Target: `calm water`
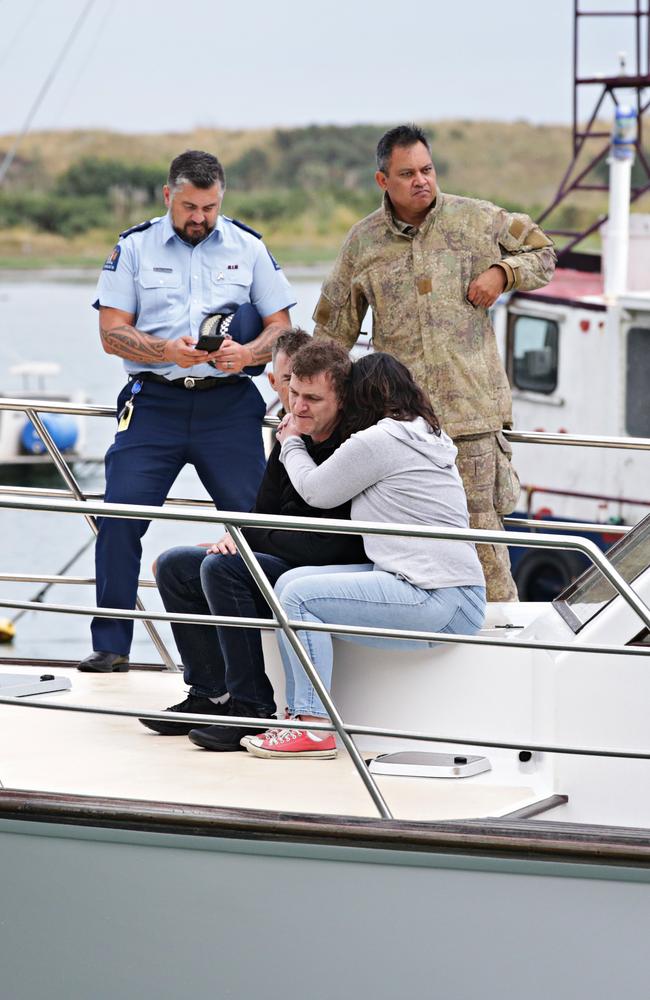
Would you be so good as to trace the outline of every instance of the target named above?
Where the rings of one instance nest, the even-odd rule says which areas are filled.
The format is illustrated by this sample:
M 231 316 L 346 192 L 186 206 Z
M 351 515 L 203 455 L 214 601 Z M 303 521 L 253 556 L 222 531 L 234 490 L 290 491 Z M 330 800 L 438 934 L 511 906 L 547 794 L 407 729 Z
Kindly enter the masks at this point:
M 90 307 L 94 289 L 94 278 L 71 280 L 44 280 L 12 277 L 0 279 L 0 391 L 30 395 L 21 377 L 10 373 L 12 366 L 24 361 L 54 361 L 62 367 L 59 375 L 47 381 L 47 389 L 65 391 L 82 390 L 93 403 L 112 406 L 124 380 L 120 359 L 106 355 L 100 347 L 96 312 Z M 72 554 L 82 547 L 90 530 L 82 518 L 74 515 L 4 510 L 0 511 L 2 530 L 1 572 L 57 574 Z M 12 644 L 0 646 L 0 656 L 7 655 L 61 658 L 81 658 L 90 652 L 89 617 L 29 611 L 16 624 L 17 634 Z M 218 527 L 206 536 L 205 528 L 169 523 L 152 524 L 143 541 L 142 578 L 150 578 L 150 566 L 157 553 L 174 544 L 214 540 L 222 533 Z M 298 302 L 292 313 L 292 320 L 311 331 L 311 316 L 319 293 L 320 277 L 290 275 Z M 88 418 L 86 453 L 102 456 L 113 437 L 114 421 L 106 418 Z M 94 587 L 52 586 L 45 598 L 46 603 L 94 605 Z M 191 466 L 185 468 L 176 482 L 171 495 L 187 497 L 207 496 Z M 156 660 L 156 654 L 142 625 L 136 623 L 132 657 L 144 661 Z M 40 584 L 0 584 L 0 599 L 32 599 Z M 68 572 L 70 576 L 95 576 L 92 546 Z M 103 489 L 103 471 L 100 466 L 83 476 L 81 486 L 90 492 Z M 145 606 L 163 610 L 155 590 L 142 589 Z M 161 624 L 160 631 L 175 653 L 169 628 Z M 14 616 L 12 608 L 0 608 L 0 618 Z M 257 380 L 263 392 L 266 379 Z M 57 487 L 61 485 L 54 476 L 50 482 Z

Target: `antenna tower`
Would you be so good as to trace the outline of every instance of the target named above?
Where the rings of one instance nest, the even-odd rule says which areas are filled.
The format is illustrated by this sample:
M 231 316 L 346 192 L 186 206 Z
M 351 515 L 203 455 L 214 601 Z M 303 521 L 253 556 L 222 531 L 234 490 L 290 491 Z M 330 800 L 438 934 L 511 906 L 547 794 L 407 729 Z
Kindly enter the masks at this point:
M 596 183 L 589 175 L 606 157 L 610 149 L 611 136 L 609 131 L 603 131 L 596 117 L 609 99 L 617 107 L 623 105 L 636 106 L 638 125 L 635 153 L 641 180 L 631 188 L 630 202 L 634 202 L 650 189 L 650 164 L 643 148 L 643 129 L 644 115 L 650 106 L 650 99 L 647 92 L 650 88 L 650 0 L 635 0 L 626 10 L 585 10 L 579 0 L 574 0 L 573 90 L 572 159 L 561 181 L 554 199 L 537 221 L 541 222 L 575 191 L 608 191 L 608 183 Z M 581 72 L 580 30 L 590 18 L 633 19 L 634 39 L 634 65 L 628 70 L 625 53 L 619 53 L 619 74 L 614 76 L 583 76 Z M 545 229 L 549 234 L 566 238 L 568 240 L 557 254 L 560 262 L 578 243 L 597 230 L 607 219 L 607 215 L 600 215 L 595 223 L 583 230 L 560 229 Z M 592 113 L 585 127 L 578 122 L 579 107 L 589 99 L 594 101 Z M 580 160 L 580 171 L 576 172 Z M 585 156 L 589 158 L 584 166 Z

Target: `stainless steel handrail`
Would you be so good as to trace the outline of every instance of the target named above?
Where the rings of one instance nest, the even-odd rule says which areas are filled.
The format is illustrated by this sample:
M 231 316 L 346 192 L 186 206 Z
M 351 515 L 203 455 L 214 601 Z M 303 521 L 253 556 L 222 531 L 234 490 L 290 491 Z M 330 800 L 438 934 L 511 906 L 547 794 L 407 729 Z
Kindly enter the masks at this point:
M 589 557 L 650 629 L 650 611 L 601 553 L 595 544 L 586 539 L 538 534 L 495 532 L 466 529 L 434 529 L 411 525 L 385 525 L 374 523 L 223 512 L 219 512 L 219 521 L 227 525 L 249 569 L 276 616 L 277 626 L 281 627 L 322 700 L 335 727 L 347 748 L 356 769 L 382 818 L 392 818 L 392 814 L 327 691 L 324 687 L 297 633 L 304 624 L 290 621 L 279 603 L 254 554 L 238 529 L 246 525 L 293 528 L 297 530 L 313 530 L 348 533 L 366 533 L 481 541 L 504 544 L 520 544 L 530 547 L 543 547 L 577 549 Z M 39 501 L 34 499 L 0 498 L 0 508 L 21 509 L 106 516 L 201 522 L 214 522 L 214 515 L 197 511 L 167 511 L 163 508 L 75 501 Z M 327 631 L 343 631 L 341 626 L 335 626 Z M 364 634 L 364 630 L 355 630 L 348 634 Z M 381 630 L 372 630 L 372 634 L 379 634 Z M 124 617 L 131 617 L 135 612 L 130 612 Z M 241 627 L 243 623 L 240 619 L 236 624 Z M 208 619 L 198 616 L 205 623 Z
M 392 525 L 370 522 L 304 518 L 222 511 L 216 514 L 197 511 L 168 510 L 159 507 L 67 500 L 46 503 L 26 498 L 0 498 L 0 508 L 56 512 L 149 520 L 170 520 L 187 522 L 231 524 L 237 527 L 262 527 L 338 533 L 392 535 L 438 539 L 462 540 L 486 543 L 575 550 L 583 553 L 593 562 L 627 603 L 635 610 L 646 626 L 650 629 L 650 610 L 609 562 L 596 545 L 588 539 L 577 536 L 556 536 L 544 533 L 505 532 L 474 529 L 429 528 L 421 525 L 397 524 Z
M 359 735 L 396 739 L 403 739 L 501 749 L 526 750 L 533 752 L 650 760 L 650 751 L 616 749 L 532 743 L 528 741 L 497 741 L 472 737 L 444 736 L 417 731 L 376 727 L 346 723 L 346 731 Z M 85 714 L 133 718 L 143 718 L 196 723 L 197 725 L 214 724 L 214 716 L 185 713 L 176 713 L 171 711 L 155 712 L 148 710 L 113 708 L 74 704 L 58 701 L 46 701 L 42 695 L 34 698 L 24 697 L 18 698 L 0 697 L 0 704 L 15 706 Z M 261 728 L 303 729 L 305 723 L 298 720 L 258 719 L 252 720 Z M 249 717 L 228 716 L 220 718 L 219 725 L 238 726 L 252 721 Z M 309 722 L 309 728 L 316 731 L 335 732 L 336 728 L 331 722 Z
M 627 449 L 638 450 L 650 450 L 650 438 L 589 435 L 557 434 L 542 432 L 526 432 L 511 430 L 503 430 L 504 435 L 510 442 Z M 111 417 L 115 418 L 115 407 L 86 404 L 79 404 L 44 400 L 0 397 L 0 410 L 9 410 L 49 412 L 76 415 Z M 265 426 L 274 427 L 280 422 L 276 418 L 266 417 L 264 421 Z
M 594 544 L 587 539 L 516 532 L 473 531 L 469 529 L 426 529 L 411 525 L 395 525 L 388 527 L 372 523 L 272 516 L 244 515 L 228 512 L 219 512 L 218 522 L 226 525 L 251 573 L 276 617 L 270 626 L 282 629 L 326 707 L 334 726 L 347 748 L 359 774 L 381 816 L 391 819 L 391 813 L 345 725 L 296 633 L 305 624 L 288 620 L 256 558 L 239 529 L 247 525 L 266 527 L 280 526 L 297 530 L 314 530 L 349 533 L 408 535 L 412 537 L 445 538 L 531 547 L 547 547 L 583 551 L 650 629 L 650 611 Z M 71 471 L 39 416 L 38 412 L 55 412 L 82 415 L 114 416 L 114 409 L 15 399 L 0 401 L 0 409 L 24 410 L 45 444 L 57 468 L 77 500 L 46 504 L 17 499 L 3 501 L 0 496 L 0 507 L 83 514 L 96 533 L 96 523 L 92 515 L 185 521 L 216 522 L 213 514 L 170 512 L 160 508 L 136 508 L 131 505 L 91 502 L 85 499 Z M 528 434 L 506 433 L 510 440 L 519 442 L 650 449 L 650 442 L 643 439 L 598 438 L 593 436 L 551 435 L 534 432 Z M 407 636 L 405 630 L 365 629 L 361 627 L 323 625 L 323 630 L 349 634 Z M 148 612 L 149 620 L 142 619 L 165 662 L 176 668 L 151 622 L 161 617 Z M 53 608 L 36 602 L 20 602 L 7 605 L 14 607 L 26 606 L 49 610 Z M 493 645 L 522 645 L 512 640 L 492 640 Z M 115 616 L 130 618 L 143 611 L 138 598 L 138 611 Z M 430 640 L 436 633 L 424 633 L 422 637 Z M 278 421 L 266 419 L 265 423 L 273 427 Z M 461 642 L 478 637 L 457 637 Z M 108 609 L 100 609 L 103 616 L 109 616 Z M 236 620 L 235 624 L 242 627 L 244 620 Z M 198 616 L 205 624 L 211 619 Z M 533 525 L 539 533 L 540 522 Z
M 304 645 L 290 624 L 288 617 L 259 563 L 258 559 L 240 530 L 234 523 L 228 521 L 226 526 L 237 547 L 239 553 L 265 599 L 274 613 L 288 641 L 315 689 L 349 754 L 356 768 L 358 773 L 381 816 L 385 818 L 393 818 L 384 798 L 372 777 L 353 739 L 347 731 L 344 723 L 327 689 L 320 678 Z
M 635 656 L 650 656 L 650 648 L 586 644 L 582 645 L 536 641 L 530 642 L 519 640 L 512 633 L 502 639 L 497 637 L 460 635 L 422 631 L 310 622 L 308 631 L 320 631 L 343 635 L 354 635 L 396 639 L 408 639 L 445 644 L 461 644 L 548 650 L 555 652 L 580 652 L 602 654 L 617 654 Z M 0 607 L 19 609 L 27 611 L 33 610 L 140 621 L 147 617 L 162 622 L 276 630 L 282 627 L 278 620 L 270 618 L 256 618 L 147 611 L 79 605 L 49 604 L 38 601 L 21 601 L 17 599 L 0 599 Z M 305 631 L 304 622 L 288 620 L 289 627 Z M 493 626 L 493 631 L 504 626 Z
M 85 502 L 84 494 L 56 443 L 35 408 L 30 408 L 25 411 L 29 419 L 45 446 L 59 473 L 77 500 Z M 179 669 L 154 625 L 150 620 L 143 619 L 143 625 L 147 632 L 167 669 L 173 672 L 179 671 Z M 84 517 L 92 532 L 97 535 L 99 530 L 95 518 L 85 511 Z M 143 610 L 144 606 L 139 596 L 136 596 L 136 608 Z
M 13 397 L 0 397 L 0 410 L 17 411 L 30 411 L 67 414 L 69 415 L 109 417 L 115 419 L 116 413 L 114 406 L 74 403 L 54 400 L 32 399 Z M 264 426 L 275 427 L 279 425 L 279 418 L 266 415 L 262 422 Z
M 503 517 L 504 525 L 520 528 L 529 527 L 536 530 L 569 531 L 580 529 L 581 532 L 614 535 L 625 535 L 631 530 L 631 526 L 596 522 L 555 521 L 533 518 Z M 0 495 L 66 499 L 75 495 L 69 490 L 51 488 L 6 486 L 0 485 Z M 167 497 L 164 505 L 203 507 L 214 509 L 213 500 Z M 104 494 L 100 492 L 84 492 L 85 500 L 101 500 Z
M 72 415 L 109 417 L 116 418 L 115 407 L 111 407 L 100 405 L 73 403 L 53 400 L 33 399 L 14 397 L 0 397 L 0 410 L 19 411 L 27 412 L 31 410 L 39 412 L 60 413 Z
M 550 531 L 574 531 L 578 530 L 582 533 L 595 534 L 618 535 L 622 536 L 630 532 L 632 525 L 606 524 L 595 522 L 551 521 L 533 518 L 503 517 L 504 524 L 516 528 L 530 527 L 532 529 L 540 529 Z
M 650 439 L 646 438 L 591 435 L 582 435 L 541 432 L 525 432 L 510 430 L 503 430 L 504 436 L 512 443 L 527 443 L 591 447 L 614 448 L 634 450 L 650 450 Z
M 53 499 L 75 497 L 74 493 L 70 490 L 58 488 L 30 487 L 7 485 L 0 485 L 0 495 L 19 496 L 49 497 Z M 167 497 L 164 505 L 176 505 L 205 507 L 215 510 L 214 502 L 210 499 L 185 498 Z M 104 493 L 97 490 L 97 492 L 84 492 L 84 498 L 88 500 L 102 500 Z M 537 524 L 542 523 L 536 520 Z
M 28 400 L 15 398 L 11 400 L 0 399 L 0 409 L 24 411 L 40 437 L 53 463 L 74 497 L 81 501 L 86 499 L 63 455 L 40 417 L 40 412 L 50 412 L 80 415 L 94 415 L 115 418 L 115 409 L 105 407 L 95 407 L 89 404 L 76 405 L 44 400 Z M 179 669 L 161 637 L 150 619 L 143 618 L 143 624 L 162 660 L 168 670 L 176 673 Z M 84 516 L 93 533 L 97 535 L 98 527 L 94 518 L 86 513 Z M 267 426 L 277 426 L 279 420 L 266 417 L 263 422 Z M 139 595 L 136 595 L 136 609 L 143 610 L 144 606 Z
M 35 582 L 61 585 L 95 585 L 96 581 L 95 577 L 79 577 L 65 576 L 58 574 L 36 574 L 14 573 L 0 573 L 0 582 L 5 582 L 28 583 Z M 138 580 L 138 587 L 153 588 L 157 587 L 156 581 L 150 580 Z
M 558 538 L 541 534 L 534 536 L 502 532 L 487 532 L 469 529 L 431 529 L 410 525 L 389 526 L 372 523 L 288 518 L 275 515 L 228 515 L 223 520 L 258 524 L 296 527 L 307 530 L 317 523 L 320 530 L 351 532 L 360 531 L 378 534 L 405 534 L 422 537 L 444 537 L 482 539 L 535 547 L 570 548 L 581 550 L 602 568 L 614 587 L 631 605 L 650 628 L 648 609 L 591 542 L 574 538 Z M 579 646 L 556 643 L 526 643 L 512 638 L 502 639 L 483 637 L 457 637 L 434 633 L 312 623 L 313 629 L 355 635 L 374 635 L 393 638 L 406 638 L 440 642 L 461 642 L 522 648 L 543 648 L 555 651 L 578 651 L 630 655 L 649 655 L 645 650 L 611 646 Z M 143 612 L 72 605 L 46 605 L 40 602 L 12 600 L 0 600 L 0 606 L 32 610 L 47 610 L 55 612 L 143 620 Z M 246 619 L 217 616 L 171 615 L 164 612 L 147 612 L 153 620 L 226 625 L 256 628 L 279 628 L 279 622 L 267 619 Z M 193 512 L 166 514 L 159 508 L 146 508 L 137 513 L 130 505 L 105 505 L 97 505 L 104 513 L 110 508 L 114 510 L 110 516 L 127 516 L 196 521 L 205 521 L 207 516 Z M 71 512 L 81 511 L 78 504 L 41 504 L 24 501 L 3 501 L 0 497 L 0 507 Z M 299 623 L 290 623 L 291 628 L 299 627 Z

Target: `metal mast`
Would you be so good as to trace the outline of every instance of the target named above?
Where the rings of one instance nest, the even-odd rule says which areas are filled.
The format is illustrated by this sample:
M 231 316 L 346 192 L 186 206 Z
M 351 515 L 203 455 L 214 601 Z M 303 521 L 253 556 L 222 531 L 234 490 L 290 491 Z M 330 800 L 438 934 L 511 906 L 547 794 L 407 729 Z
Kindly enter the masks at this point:
M 638 131 L 634 145 L 641 181 L 631 187 L 630 202 L 635 201 L 650 189 L 650 164 L 643 148 L 643 120 L 650 103 L 650 0 L 634 0 L 628 9 L 596 11 L 583 9 L 579 0 L 574 1 L 573 90 L 572 159 L 561 181 L 554 199 L 537 221 L 542 222 L 575 191 L 608 192 L 608 183 L 595 181 L 588 176 L 608 154 L 611 140 L 610 131 L 603 131 L 596 117 L 609 99 L 617 109 L 626 104 L 636 108 Z M 633 65 L 628 73 L 622 58 L 619 75 L 614 76 L 583 76 L 581 70 L 580 33 L 587 20 L 592 18 L 634 19 L 634 44 Z M 566 238 L 566 242 L 558 254 L 560 261 L 581 241 L 599 228 L 609 217 L 601 214 L 592 225 L 585 229 L 545 229 L 549 234 Z M 578 120 L 580 100 L 583 95 L 595 102 L 587 124 L 583 127 Z

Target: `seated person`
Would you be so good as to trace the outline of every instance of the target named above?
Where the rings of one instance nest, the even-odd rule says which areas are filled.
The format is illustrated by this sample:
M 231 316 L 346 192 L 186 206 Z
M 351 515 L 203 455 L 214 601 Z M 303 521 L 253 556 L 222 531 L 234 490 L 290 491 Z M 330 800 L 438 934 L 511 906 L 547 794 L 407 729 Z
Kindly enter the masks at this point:
M 190 688 L 188 697 L 168 711 L 267 718 L 276 716 L 273 689 L 265 672 L 261 640 L 258 629 L 174 623 L 172 628 L 184 668 L 184 678 Z M 207 546 L 176 547 L 162 553 L 157 560 L 156 578 L 166 611 L 244 617 L 272 617 L 267 603 L 237 550 L 232 538 L 226 533 L 220 541 Z M 340 444 L 339 426 L 351 368 L 347 352 L 334 342 L 310 340 L 298 353 L 304 356 L 303 366 L 310 372 L 311 395 L 300 416 L 306 451 L 317 465 L 329 458 Z M 330 563 L 361 564 L 367 562 L 360 536 L 246 527 L 243 531 L 271 585 L 290 568 L 301 566 L 322 566 Z M 307 504 L 294 489 L 279 458 L 280 444 L 276 442 L 270 455 L 253 511 L 302 517 L 350 518 L 350 501 L 332 505 L 326 510 Z M 163 735 L 189 735 L 192 742 L 209 750 L 241 751 L 240 738 L 251 731 L 250 727 L 208 726 L 199 728 L 174 721 L 141 719 L 143 726 Z
M 290 384 L 292 413 L 285 417 L 276 435 L 282 446 L 280 456 L 294 487 L 306 502 L 332 508 L 351 499 L 353 520 L 462 528 L 469 526 L 466 498 L 455 462 L 457 448 L 441 428 L 429 401 L 404 365 L 387 353 L 374 353 L 354 362 L 344 425 L 344 444 L 318 467 L 305 447 L 299 415 L 304 383 L 299 354 L 296 358 Z M 480 628 L 485 616 L 485 581 L 473 542 L 390 535 L 363 535 L 365 549 L 371 565 L 330 567 L 320 573 L 312 567 L 292 570 L 277 581 L 276 594 L 291 621 L 328 623 L 474 635 Z M 308 725 L 303 729 L 275 729 L 241 740 L 248 751 L 259 757 L 334 757 L 337 751 L 334 734 L 309 731 Z M 277 634 L 287 682 L 290 715 L 307 723 L 330 718 L 283 631 Z M 330 688 L 333 663 L 332 634 L 320 631 L 297 632 L 326 688 Z M 345 635 L 344 640 L 399 650 L 422 647 L 422 641 Z
M 280 335 L 271 348 L 272 360 L 272 370 L 267 375 L 271 387 L 277 394 L 282 408 L 277 416 L 282 417 L 289 411 L 289 385 L 292 368 L 292 359 L 299 349 L 309 343 L 312 339 L 310 335 L 300 327 L 293 327 Z

